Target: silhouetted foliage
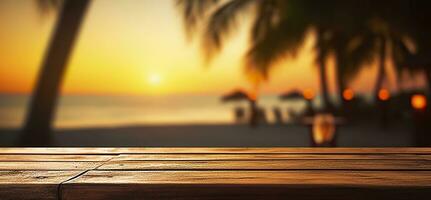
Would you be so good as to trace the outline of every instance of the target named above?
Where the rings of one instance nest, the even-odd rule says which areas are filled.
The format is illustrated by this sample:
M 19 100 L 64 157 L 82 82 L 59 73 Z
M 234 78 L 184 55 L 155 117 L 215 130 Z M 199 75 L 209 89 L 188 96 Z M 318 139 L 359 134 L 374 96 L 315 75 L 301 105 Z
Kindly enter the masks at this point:
M 309 0 L 244 0 L 212 1 L 200 7 L 199 12 L 189 12 L 185 9 L 202 3 L 201 1 L 185 0 L 179 0 L 185 19 L 185 23 L 189 30 L 199 24 L 204 28 L 202 49 L 209 59 L 219 52 L 226 40 L 237 27 L 236 20 L 242 14 L 252 17 L 252 25 L 249 31 L 250 39 L 249 48 L 245 56 L 245 68 L 247 72 L 257 72 L 266 80 L 271 69 L 280 59 L 290 55 L 294 56 L 303 43 L 308 31 L 314 30 L 316 37 L 316 59 L 319 69 L 321 90 L 324 105 L 331 106 L 328 95 L 325 61 L 334 54 L 337 62 L 337 83 L 339 90 L 339 97 L 346 86 L 358 73 L 363 67 L 379 59 L 379 67 L 378 74 L 375 84 L 374 95 L 381 88 L 386 77 L 386 59 L 393 59 L 398 78 L 402 72 L 408 69 L 402 64 L 412 55 L 425 49 L 429 49 L 431 44 L 429 37 L 430 30 L 429 23 L 430 15 L 428 11 L 430 5 L 427 1 L 413 0 L 383 0 L 379 1 L 365 0 L 356 1 L 334 0 L 317 1 Z M 408 41 L 413 41 L 417 49 L 415 53 L 409 46 Z

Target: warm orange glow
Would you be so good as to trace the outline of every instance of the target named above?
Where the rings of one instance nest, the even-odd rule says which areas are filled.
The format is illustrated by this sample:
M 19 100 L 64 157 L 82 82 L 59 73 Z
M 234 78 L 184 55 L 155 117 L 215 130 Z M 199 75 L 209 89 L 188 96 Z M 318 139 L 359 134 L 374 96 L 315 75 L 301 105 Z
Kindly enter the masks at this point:
M 85 18 L 85 22 L 70 59 L 62 88 L 62 94 L 132 94 L 136 95 L 169 94 L 221 94 L 235 87 L 252 88 L 251 82 L 261 82 L 260 93 L 278 94 L 290 88 L 313 88 L 315 92 L 304 92 L 304 97 L 312 100 L 315 96 L 319 83 L 314 60 L 315 33 L 311 32 L 307 35 L 303 46 L 294 59 L 281 59 L 274 63 L 281 67 L 275 67 L 269 74 L 270 81 L 264 82 L 257 77 L 251 81 L 244 77 L 244 54 L 249 48 L 248 30 L 242 24 L 248 24 L 250 17 L 238 22 L 239 28 L 238 34 L 227 41 L 225 47 L 206 69 L 198 44 L 199 40 L 188 42 L 184 34 L 184 26 L 178 18 L 178 10 L 174 1 L 114 1 L 94 1 Z M 6 1 L 0 8 L 0 45 L 0 92 L 21 93 L 30 93 L 32 89 L 55 23 L 55 14 L 41 17 L 39 11 L 33 1 Z M 365 77 L 369 77 L 375 67 L 371 67 L 360 73 L 357 83 L 353 84 L 355 91 L 369 91 L 373 84 Z M 156 70 L 162 81 L 158 83 L 157 78 L 150 78 L 149 74 Z M 329 68 L 334 67 L 334 62 L 329 62 Z
M 390 96 L 390 94 L 388 90 L 386 89 L 380 89 L 378 93 L 378 97 L 380 99 L 378 100 L 385 101 L 389 100 Z
M 311 100 L 313 99 L 315 95 L 313 90 L 309 89 L 305 89 L 303 92 L 303 95 L 306 100 Z
M 251 99 L 249 100 L 256 101 L 257 97 L 257 93 L 255 92 L 250 92 L 248 95 L 248 97 Z
M 420 94 L 416 94 L 411 97 L 411 105 L 414 109 L 419 110 L 424 110 L 426 108 L 427 104 L 427 100 L 425 96 L 425 95 Z
M 352 89 L 345 89 L 343 92 L 343 98 L 347 101 L 349 101 L 353 99 L 354 97 L 354 93 Z
M 335 119 L 333 115 L 329 114 L 320 114 L 315 116 L 313 123 L 313 139 L 316 144 L 322 144 L 330 142 L 333 140 L 335 133 Z

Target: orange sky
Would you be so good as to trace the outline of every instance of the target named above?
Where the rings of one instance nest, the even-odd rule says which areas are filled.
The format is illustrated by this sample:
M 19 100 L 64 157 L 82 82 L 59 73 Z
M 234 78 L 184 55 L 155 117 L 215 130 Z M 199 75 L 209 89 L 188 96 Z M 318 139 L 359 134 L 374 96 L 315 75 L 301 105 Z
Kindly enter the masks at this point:
M 199 48 L 198 40 L 191 43 L 186 41 L 180 16 L 176 9 L 173 1 L 138 0 L 95 0 L 89 10 L 73 55 L 70 61 L 62 89 L 63 94 L 134 94 L 138 95 L 177 94 L 220 94 L 238 87 L 250 88 L 250 84 L 243 73 L 242 60 L 247 44 L 246 26 L 242 27 L 238 34 L 234 35 L 222 53 L 209 66 L 205 68 Z M 55 20 L 55 13 L 48 15 L 41 15 L 38 11 L 34 1 L 1 0 L 0 5 L 0 93 L 27 93 L 31 91 L 49 36 Z M 277 93 L 294 88 L 303 89 L 307 88 L 318 89 L 316 68 L 313 64 L 312 57 L 312 37 L 310 37 L 303 51 L 297 59 L 287 59 L 278 66 L 271 74 L 270 81 L 261 86 L 261 92 L 266 93 Z M 375 74 L 373 68 L 369 68 L 355 83 L 355 89 L 365 91 L 372 87 L 374 80 L 369 78 Z

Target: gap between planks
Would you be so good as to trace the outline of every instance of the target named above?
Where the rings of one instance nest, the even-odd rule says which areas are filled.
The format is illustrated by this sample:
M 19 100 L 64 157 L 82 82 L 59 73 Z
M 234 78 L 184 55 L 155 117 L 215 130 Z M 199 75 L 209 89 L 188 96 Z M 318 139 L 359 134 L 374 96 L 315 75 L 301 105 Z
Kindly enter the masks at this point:
M 305 153 L 320 154 L 330 153 L 339 154 L 353 154 L 376 153 L 394 153 L 425 154 L 431 154 L 431 148 L 396 147 L 394 148 L 346 148 L 342 147 L 334 148 L 308 148 L 286 147 L 275 147 L 243 148 L 239 147 L 233 148 L 212 148 L 194 147 L 188 148 L 184 147 L 174 148 L 156 148 L 150 147 L 148 148 L 0 148 L 0 154 L 76 154 L 99 155 L 105 154 L 106 155 L 130 153 L 131 154 L 154 153 L 156 154 L 161 153 L 170 153 L 174 154 L 179 153 L 220 153 L 233 154 L 252 153 L 256 154 L 265 153 L 296 153 L 301 154 Z
M 368 159 L 372 160 L 376 159 L 393 160 L 397 159 L 400 160 L 431 160 L 431 155 L 427 155 L 407 154 L 121 154 L 115 157 L 112 161 L 222 161 L 237 160 L 235 161 L 244 160 L 244 161 L 251 160 L 285 160 L 304 159 L 302 160 L 315 159 L 317 160 L 322 159 L 329 159 L 348 160 L 357 159 L 361 160 Z
M 103 161 L 97 166 L 93 169 L 89 169 L 85 170 L 82 172 L 70 178 L 59 183 L 57 187 L 57 198 L 58 200 L 62 200 L 62 186 L 66 183 L 74 180 L 77 179 L 90 171 L 95 170 L 96 170 L 100 167 L 114 158 L 116 156 L 112 156 L 111 158 L 105 161 Z

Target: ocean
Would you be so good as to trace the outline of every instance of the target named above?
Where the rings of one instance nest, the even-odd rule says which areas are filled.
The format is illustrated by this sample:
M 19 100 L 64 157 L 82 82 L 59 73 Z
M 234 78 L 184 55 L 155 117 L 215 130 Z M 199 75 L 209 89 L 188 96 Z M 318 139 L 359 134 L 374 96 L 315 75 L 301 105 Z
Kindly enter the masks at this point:
M 246 108 L 247 106 L 246 102 L 237 102 L 221 103 L 220 96 L 212 95 L 179 95 L 157 96 L 106 96 L 84 95 L 68 95 L 60 97 L 54 124 L 55 128 L 105 127 L 135 125 L 159 125 L 192 124 L 234 124 L 234 120 L 233 109 L 238 106 Z M 30 99 L 28 95 L 20 95 L 0 94 L 0 128 L 18 128 L 22 126 Z M 298 112 L 305 108 L 305 103 L 299 100 L 284 102 L 280 101 L 277 96 L 266 95 L 259 98 L 259 105 L 264 108 L 269 122 L 274 122 L 273 108 L 277 107 L 281 109 L 284 119 L 288 121 L 287 110 L 292 110 Z

